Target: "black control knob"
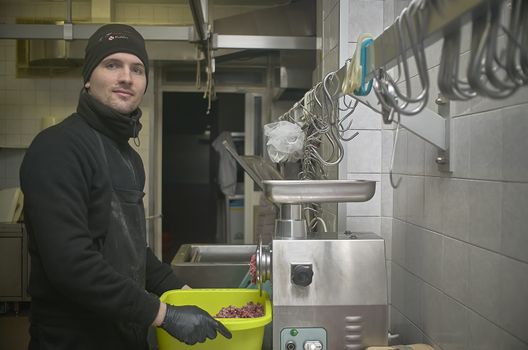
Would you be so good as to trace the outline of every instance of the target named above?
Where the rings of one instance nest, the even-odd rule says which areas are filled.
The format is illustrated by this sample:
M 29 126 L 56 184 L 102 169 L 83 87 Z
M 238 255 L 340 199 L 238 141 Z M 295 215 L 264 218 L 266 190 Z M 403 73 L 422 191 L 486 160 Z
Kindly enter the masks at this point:
M 313 275 L 313 269 L 311 264 L 298 264 L 292 265 L 291 272 L 291 279 L 293 284 L 300 286 L 306 287 L 312 283 Z

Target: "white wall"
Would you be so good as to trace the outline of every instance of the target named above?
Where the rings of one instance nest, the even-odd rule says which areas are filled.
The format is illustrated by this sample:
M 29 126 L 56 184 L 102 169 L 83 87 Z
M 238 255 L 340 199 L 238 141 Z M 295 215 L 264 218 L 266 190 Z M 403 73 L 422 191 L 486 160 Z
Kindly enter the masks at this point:
M 396 178 L 402 178 L 401 185 L 393 191 L 388 184 L 388 168 L 392 146 L 393 128 L 382 126 L 370 118 L 359 114 L 360 136 L 347 145 L 347 178 L 371 178 L 382 183 L 373 202 L 348 205 L 347 228 L 368 229 L 382 234 L 387 240 L 387 257 L 390 276 L 391 332 L 401 334 L 400 342 L 408 344 L 422 342 L 432 344 L 437 349 L 455 349 L 466 350 L 489 349 L 515 350 L 528 349 L 528 196 L 528 137 L 528 88 L 524 88 L 513 97 L 500 101 L 476 98 L 468 102 L 454 102 L 451 106 L 454 134 L 454 172 L 450 174 L 438 172 L 435 162 L 435 148 L 409 132 L 402 130 L 396 150 L 395 166 Z M 390 25 L 406 2 L 397 0 L 374 1 L 360 0 L 347 0 L 349 8 L 349 36 L 352 42 L 360 32 L 379 32 L 380 26 Z M 436 78 L 440 45 L 435 45 L 428 49 L 430 79 L 432 83 L 430 108 L 435 109 L 433 100 L 437 93 Z M 466 35 L 463 47 L 467 49 L 469 45 Z
M 0 188 L 19 186 L 18 170 L 25 152 L 23 148 L 14 149 L 9 147 L 21 145 L 29 145 L 36 134 L 40 131 L 42 118 L 51 116 L 59 118 L 64 118 L 75 111 L 82 86 L 82 79 L 79 71 L 79 77 L 59 78 L 18 78 L 16 74 L 16 40 L 0 39 Z M 36 19 L 56 18 L 66 14 L 66 4 L 54 2 L 22 3 L 0 3 L 0 23 L 15 23 L 17 18 Z M 153 92 L 155 84 L 154 71 L 152 66 L 149 78 L 149 87 L 141 105 L 143 112 L 142 122 L 143 128 L 140 134 L 141 145 L 137 148 L 131 140 L 130 144 L 140 153 L 144 163 L 147 177 L 146 181 L 149 182 L 149 170 L 150 124 L 155 112 Z M 124 22 L 127 14 L 139 12 L 141 16 L 133 18 L 129 23 L 153 21 L 152 16 L 156 14 L 158 10 L 143 11 L 140 4 L 122 4 L 117 7 L 115 15 L 117 20 Z M 90 3 L 84 2 L 74 2 L 72 8 L 73 21 L 90 19 Z M 171 20 L 172 11 L 165 11 L 166 15 L 155 18 L 164 23 Z M 148 214 L 149 194 L 147 185 L 145 203 Z
M 528 293 L 528 208 L 528 157 L 524 154 L 528 144 L 524 132 L 528 129 L 528 120 L 525 112 L 528 102 L 528 89 L 524 88 L 507 100 L 492 100 L 476 98 L 467 102 L 454 102 L 451 106 L 454 130 L 454 172 L 450 175 L 437 172 L 434 162 L 434 149 L 410 133 L 405 134 L 396 151 L 401 154 L 395 165 L 403 177 L 402 186 L 395 191 L 392 268 L 393 325 L 406 328 L 412 323 L 410 338 L 423 336 L 444 349 L 527 349 Z M 437 45 L 429 49 L 431 81 L 436 81 L 438 53 L 440 49 Z M 418 288 L 411 290 L 405 284 L 409 281 Z M 468 36 L 462 46 L 469 47 Z M 465 52 L 460 59 L 467 58 L 469 52 Z

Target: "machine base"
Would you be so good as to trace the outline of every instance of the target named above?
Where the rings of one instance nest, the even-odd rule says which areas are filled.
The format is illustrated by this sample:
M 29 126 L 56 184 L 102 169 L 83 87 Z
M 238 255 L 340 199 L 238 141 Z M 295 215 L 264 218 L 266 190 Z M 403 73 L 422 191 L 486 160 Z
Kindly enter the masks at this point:
M 387 346 L 388 342 L 387 335 L 388 326 L 387 321 L 387 305 L 344 306 L 278 306 L 273 308 L 273 350 L 304 350 L 305 341 L 316 341 L 323 345 L 322 350 L 335 350 L 342 349 L 346 350 L 363 349 L 370 346 Z M 291 347 L 293 342 L 295 346 Z

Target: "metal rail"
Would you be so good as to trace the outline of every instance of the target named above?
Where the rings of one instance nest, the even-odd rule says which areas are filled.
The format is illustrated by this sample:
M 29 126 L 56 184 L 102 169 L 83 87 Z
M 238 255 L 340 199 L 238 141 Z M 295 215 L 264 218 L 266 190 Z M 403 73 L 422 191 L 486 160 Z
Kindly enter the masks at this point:
M 430 2 L 426 10 L 430 11 L 429 19 L 427 28 L 424 34 L 424 46 L 427 47 L 442 38 L 445 34 L 469 21 L 483 13 L 486 6 L 490 1 L 502 1 L 500 0 L 439 0 L 436 9 L 430 5 L 433 1 Z M 367 48 L 368 70 L 367 79 L 372 79 L 374 70 L 384 66 L 387 70 L 395 66 L 397 57 L 400 53 L 397 24 L 393 24 L 375 39 L 373 44 Z M 408 42 L 404 45 L 407 54 L 410 54 Z
M 77 39 L 88 39 L 102 24 L 68 24 L 64 25 L 58 24 L 0 24 L 0 39 L 64 39 L 68 40 Z M 168 26 L 146 25 L 135 25 L 134 28 L 141 33 L 145 40 L 174 41 L 189 41 L 193 28 L 189 26 Z M 64 34 L 70 29 L 66 29 L 71 25 L 71 38 Z
M 423 11 L 430 11 L 428 24 L 424 35 L 424 47 L 428 46 L 442 38 L 445 34 L 469 21 L 483 13 L 487 4 L 491 1 L 503 1 L 501 0 L 438 0 L 435 7 L 431 6 L 432 0 Z M 449 116 L 444 117 L 426 107 L 420 114 L 410 117 L 402 115 L 400 122 L 401 126 L 443 151 L 450 153 Z M 400 52 L 397 23 L 394 23 L 386 29 L 374 40 L 373 44 L 367 47 L 367 68 L 366 81 L 372 79 L 377 69 L 382 68 L 387 70 L 395 66 Z M 378 101 L 373 93 L 366 96 L 353 96 L 361 102 L 371 108 L 375 107 Z M 341 82 L 346 78 L 346 64 L 335 73 Z M 409 43 L 405 41 L 404 49 L 406 57 L 412 55 Z M 339 86 L 338 96 L 342 96 L 343 92 Z M 443 168 L 449 171 L 453 170 L 444 164 Z
M 284 49 L 291 50 L 315 50 L 317 47 L 317 39 L 314 37 L 288 36 L 237 35 L 233 35 L 213 34 L 213 49 L 259 49 L 280 50 Z

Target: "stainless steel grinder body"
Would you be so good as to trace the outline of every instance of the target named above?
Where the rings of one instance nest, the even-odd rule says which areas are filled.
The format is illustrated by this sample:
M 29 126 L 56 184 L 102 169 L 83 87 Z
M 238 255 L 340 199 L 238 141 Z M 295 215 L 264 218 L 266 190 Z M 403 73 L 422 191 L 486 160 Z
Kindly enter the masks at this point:
M 383 346 L 388 344 L 388 304 L 384 240 L 375 234 L 309 234 L 304 216 L 303 203 L 346 202 L 362 202 L 370 200 L 374 196 L 376 183 L 372 181 L 351 180 L 263 180 L 258 183 L 268 200 L 280 206 L 280 214 L 275 226 L 275 236 L 267 252 L 261 243 L 257 250 L 257 281 L 260 287 L 265 280 L 271 280 L 273 304 L 273 350 L 314 350 L 363 349 L 369 346 Z
M 348 235 L 325 234 L 316 236 L 309 235 L 306 239 L 274 239 L 270 246 L 270 261 L 263 258 L 270 270 L 267 274 L 261 268 L 260 274 L 271 278 L 273 291 L 273 350 L 292 350 L 303 349 L 312 350 L 363 349 L 368 346 L 376 345 L 380 346 L 387 345 L 388 327 L 388 304 L 384 241 L 381 237 L 371 233 L 359 234 Z

